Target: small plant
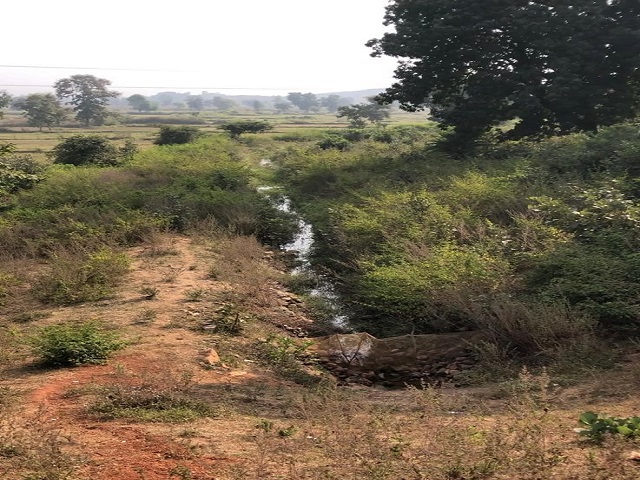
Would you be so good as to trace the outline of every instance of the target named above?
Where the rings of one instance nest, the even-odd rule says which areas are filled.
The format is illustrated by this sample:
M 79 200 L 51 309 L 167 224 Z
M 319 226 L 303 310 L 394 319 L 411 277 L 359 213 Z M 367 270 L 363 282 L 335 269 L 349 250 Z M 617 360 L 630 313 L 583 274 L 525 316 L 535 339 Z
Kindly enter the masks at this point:
M 620 417 L 601 417 L 597 414 L 589 411 L 580 415 L 579 422 L 585 427 L 575 429 L 576 432 L 593 440 L 598 441 L 602 440 L 606 434 L 619 434 L 626 438 L 640 437 L 640 417 L 618 418 Z
M 187 301 L 192 302 L 200 302 L 203 298 L 206 292 L 204 289 L 200 288 L 196 289 L 191 289 L 186 291 L 185 294 Z
M 183 385 L 162 385 L 155 382 L 136 385 L 124 384 L 113 385 L 103 388 L 96 402 L 89 407 L 89 411 L 106 419 L 127 418 L 147 422 L 165 422 L 169 423 L 193 421 L 198 418 L 211 414 L 211 409 L 209 405 L 199 400 L 191 398 L 187 387 Z
M 148 308 L 144 308 L 136 317 L 135 324 L 148 324 L 155 320 L 157 316 L 157 311 Z
M 141 288 L 139 292 L 146 300 L 152 300 L 156 298 L 159 293 L 159 289 L 155 287 L 145 286 L 145 287 Z
M 43 364 L 53 366 L 77 366 L 85 364 L 102 364 L 112 352 L 122 348 L 124 344 L 115 333 L 107 331 L 95 321 L 83 323 L 79 322 L 53 325 L 42 328 L 30 341 L 34 353 L 41 358 Z

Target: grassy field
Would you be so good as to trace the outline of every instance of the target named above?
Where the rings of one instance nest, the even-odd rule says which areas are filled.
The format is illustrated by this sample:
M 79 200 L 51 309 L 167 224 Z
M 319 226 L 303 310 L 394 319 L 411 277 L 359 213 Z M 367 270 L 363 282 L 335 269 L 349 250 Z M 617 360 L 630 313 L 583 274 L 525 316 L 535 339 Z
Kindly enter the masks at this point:
M 64 139 L 72 135 L 94 133 L 103 135 L 122 146 L 127 138 L 135 141 L 142 150 L 151 146 L 160 125 L 170 124 L 193 125 L 208 133 L 219 133 L 217 125 L 230 121 L 251 119 L 268 121 L 276 127 L 267 135 L 283 134 L 296 130 L 305 130 L 343 128 L 349 124 L 332 114 L 296 114 L 203 112 L 196 114 L 180 111 L 161 111 L 147 114 L 128 113 L 119 115 L 120 123 L 98 127 L 86 128 L 74 122 L 66 122 L 61 126 L 41 131 L 37 128 L 28 126 L 25 118 L 17 112 L 7 112 L 0 122 L 0 143 L 7 142 L 15 144 L 17 148 L 17 153 L 33 155 L 37 160 L 44 160 L 47 152 Z M 392 112 L 389 124 L 407 123 L 424 123 L 427 116 L 423 113 Z

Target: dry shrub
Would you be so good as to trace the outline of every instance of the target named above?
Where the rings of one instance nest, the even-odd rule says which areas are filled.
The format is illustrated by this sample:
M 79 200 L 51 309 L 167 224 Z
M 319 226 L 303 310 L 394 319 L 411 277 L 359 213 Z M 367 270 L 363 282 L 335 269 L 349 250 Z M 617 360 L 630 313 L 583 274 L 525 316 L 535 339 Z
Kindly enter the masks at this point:
M 213 247 L 215 254 L 215 261 L 209 270 L 209 276 L 215 280 L 233 285 L 237 297 L 248 305 L 259 306 L 266 306 L 270 304 L 268 288 L 275 278 L 274 272 L 263 262 L 264 252 L 263 248 L 254 236 L 227 236 L 216 241 Z
M 67 451 L 67 447 L 70 443 L 70 439 L 64 436 L 44 410 L 39 411 L 33 418 L 27 418 L 0 411 L 0 477 L 30 480 L 70 480 L 75 478 L 74 473 L 76 466 L 81 462 Z
M 499 297 L 490 303 L 489 307 L 482 314 L 475 316 L 474 320 L 480 328 L 488 332 L 496 344 L 505 347 L 509 347 L 521 355 L 550 354 L 559 350 L 566 351 L 577 349 L 583 349 L 587 346 L 595 344 L 595 328 L 596 322 L 588 316 L 564 304 L 536 302 L 525 302 L 504 297 Z
M 49 262 L 50 271 L 37 279 L 33 287 L 34 294 L 43 302 L 59 305 L 66 305 L 99 300 L 111 296 L 124 275 L 129 270 L 129 260 L 126 254 L 104 248 L 95 252 L 90 253 L 65 249 L 61 249 L 52 256 Z
M 294 401 L 296 412 L 293 416 L 262 419 L 251 433 L 255 446 L 249 460 L 229 470 L 223 478 L 246 479 L 340 479 L 344 478 L 453 480 L 512 479 L 545 480 L 551 478 L 570 480 L 578 478 L 629 480 L 637 478 L 638 467 L 623 459 L 621 446 L 612 451 L 577 444 L 571 420 L 552 410 L 553 388 L 546 373 L 534 375 L 524 369 L 517 380 L 519 386 L 508 399 L 508 408 L 488 416 L 486 408 L 449 390 L 415 389 L 392 396 L 371 390 L 362 391 L 328 390 L 320 394 L 307 393 Z M 613 467 L 607 463 L 615 459 L 617 463 Z

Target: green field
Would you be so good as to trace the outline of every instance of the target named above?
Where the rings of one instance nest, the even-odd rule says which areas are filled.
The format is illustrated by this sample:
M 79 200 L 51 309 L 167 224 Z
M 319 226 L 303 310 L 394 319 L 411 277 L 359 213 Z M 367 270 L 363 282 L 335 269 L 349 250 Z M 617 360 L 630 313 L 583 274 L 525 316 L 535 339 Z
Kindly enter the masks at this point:
M 248 119 L 257 120 L 265 120 L 273 124 L 275 128 L 267 135 L 276 135 L 301 130 L 344 128 L 348 123 L 332 114 L 298 114 L 202 112 L 196 115 L 192 113 L 181 111 L 161 111 L 147 114 L 128 113 L 119 115 L 119 123 L 96 127 L 86 128 L 75 122 L 65 122 L 62 126 L 40 131 L 38 128 L 28 126 L 25 118 L 17 112 L 7 112 L 0 122 L 0 143 L 8 142 L 16 145 L 17 153 L 33 155 L 36 159 L 44 160 L 47 152 L 64 139 L 72 135 L 87 133 L 99 133 L 120 145 L 124 144 L 125 139 L 133 139 L 142 150 L 151 146 L 160 126 L 169 124 L 192 125 L 199 127 L 203 132 L 214 133 L 219 132 L 217 125 L 231 121 Z M 425 123 L 426 113 L 411 113 L 395 111 L 391 115 L 388 124 L 411 123 Z

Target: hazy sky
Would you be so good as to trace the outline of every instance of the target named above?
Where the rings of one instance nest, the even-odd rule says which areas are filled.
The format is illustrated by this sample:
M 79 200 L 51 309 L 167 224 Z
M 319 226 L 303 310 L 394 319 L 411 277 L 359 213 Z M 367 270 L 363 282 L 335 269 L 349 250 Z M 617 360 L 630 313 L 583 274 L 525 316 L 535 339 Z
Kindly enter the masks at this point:
M 183 0 L 179 1 L 115 0 L 101 2 L 82 0 L 8 0 L 3 7 L 3 21 L 0 30 L 2 41 L 0 65 L 95 67 L 105 70 L 0 68 L 0 88 L 16 93 L 26 93 L 27 89 L 4 86 L 10 84 L 37 84 L 50 85 L 56 80 L 76 73 L 91 74 L 111 80 L 114 87 L 128 95 L 135 93 L 149 94 L 163 90 L 178 90 L 198 93 L 202 90 L 233 94 L 260 92 L 253 90 L 223 90 L 221 87 L 274 89 L 259 91 L 266 95 L 300 91 L 326 92 L 385 87 L 391 84 L 396 60 L 387 58 L 371 58 L 364 44 L 368 39 L 380 36 L 386 29 L 382 24 L 386 0 Z M 110 69 L 161 70 L 157 71 L 127 71 Z M 27 91 L 43 91 L 47 88 L 32 88 Z M 124 87 L 159 87 L 135 89 Z

